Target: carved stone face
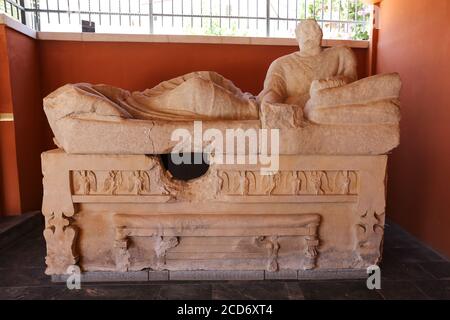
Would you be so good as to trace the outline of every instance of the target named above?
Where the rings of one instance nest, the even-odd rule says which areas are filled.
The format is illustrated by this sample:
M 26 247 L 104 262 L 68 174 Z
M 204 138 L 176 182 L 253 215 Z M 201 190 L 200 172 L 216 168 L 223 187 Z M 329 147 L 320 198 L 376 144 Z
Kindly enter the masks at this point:
M 300 49 L 302 54 L 307 55 L 313 55 L 318 53 L 321 49 L 321 43 L 323 35 L 322 31 L 319 25 L 316 21 L 312 19 L 308 19 L 300 22 L 297 26 L 296 31 L 296 37 L 298 41 Z

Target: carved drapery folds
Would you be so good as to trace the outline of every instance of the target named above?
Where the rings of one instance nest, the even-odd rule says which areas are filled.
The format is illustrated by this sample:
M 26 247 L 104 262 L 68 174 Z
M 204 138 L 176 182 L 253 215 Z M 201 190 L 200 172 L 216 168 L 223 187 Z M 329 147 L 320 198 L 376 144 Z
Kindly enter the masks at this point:
M 74 189 L 76 193 L 86 195 L 90 195 L 91 191 L 96 192 L 97 190 L 97 180 L 94 172 L 89 170 L 80 170 L 78 171 L 74 171 L 73 173 Z
M 51 216 L 47 218 L 47 225 L 43 233 L 46 241 L 47 249 L 47 255 L 45 260 L 47 267 L 46 274 L 64 274 L 69 266 L 78 263 L 78 256 L 75 249 L 75 243 L 77 235 L 77 230 L 73 225 L 72 227 L 70 218 L 66 217 L 63 212 L 54 212 Z
M 356 225 L 356 251 L 359 261 L 364 265 L 376 264 L 381 256 L 381 249 L 383 236 L 384 232 L 385 212 L 377 213 L 378 212 L 367 210 L 359 217 L 359 221 Z
M 273 175 L 261 175 L 259 171 L 245 171 L 219 170 L 218 172 L 220 193 L 224 195 L 356 195 L 358 188 L 358 173 L 355 171 L 342 170 L 328 171 L 280 171 Z

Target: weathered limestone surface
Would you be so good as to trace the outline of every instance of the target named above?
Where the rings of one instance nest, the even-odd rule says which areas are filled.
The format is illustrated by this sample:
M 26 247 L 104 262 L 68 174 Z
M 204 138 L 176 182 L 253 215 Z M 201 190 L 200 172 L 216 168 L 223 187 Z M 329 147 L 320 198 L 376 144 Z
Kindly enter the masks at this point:
M 78 264 L 83 271 L 136 271 L 144 269 L 157 270 L 263 270 L 270 272 L 281 270 L 318 270 L 359 269 L 378 262 L 381 257 L 381 242 L 383 235 L 385 204 L 385 184 L 386 156 L 281 156 L 279 173 L 269 176 L 261 176 L 258 166 L 242 165 L 212 165 L 206 175 L 191 181 L 177 181 L 163 168 L 157 156 L 133 155 L 72 155 L 59 150 L 45 152 L 42 157 L 45 188 L 43 211 L 46 218 L 47 274 L 63 274 L 69 265 Z
M 85 272 L 136 272 L 147 270 L 171 279 L 195 279 L 202 270 L 211 279 L 233 274 L 236 278 L 313 278 L 320 274 L 344 277 L 380 261 L 384 226 L 387 153 L 399 144 L 399 94 L 401 82 L 397 73 L 356 80 L 356 60 L 349 48 L 333 48 L 324 50 L 320 47 L 322 32 L 314 20 L 300 22 L 296 32 L 301 51 L 276 59 L 269 68 L 262 92 L 256 98 L 244 93 L 225 78 L 213 72 L 196 72 L 167 81 L 151 89 L 133 93 L 106 85 L 70 84 L 60 88 L 44 99 L 44 108 L 59 148 L 42 154 L 44 193 L 43 208 L 46 224 L 44 235 L 47 243 L 46 274 L 63 275 L 69 266 L 78 265 Z M 270 175 L 262 175 L 262 164 L 212 164 L 203 176 L 187 181 L 176 180 L 164 167 L 159 154 L 171 152 L 177 141 L 170 141 L 174 130 L 182 128 L 193 134 L 195 120 L 202 120 L 203 131 L 211 128 L 226 135 L 226 129 L 279 129 L 280 139 L 279 170 Z M 255 149 L 223 150 L 223 154 L 232 153 L 249 155 L 262 153 L 261 144 Z M 195 151 L 201 151 L 212 142 L 208 140 L 195 144 Z

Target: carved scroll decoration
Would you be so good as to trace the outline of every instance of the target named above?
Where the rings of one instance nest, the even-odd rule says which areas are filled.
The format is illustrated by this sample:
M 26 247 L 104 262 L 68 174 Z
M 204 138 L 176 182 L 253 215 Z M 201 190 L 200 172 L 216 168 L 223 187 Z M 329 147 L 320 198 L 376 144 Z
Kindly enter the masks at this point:
M 75 249 L 75 243 L 77 235 L 77 229 L 71 225 L 70 219 L 64 216 L 63 212 L 54 212 L 48 219 L 47 225 L 43 233 L 47 247 L 47 255 L 45 260 L 47 267 L 46 274 L 65 274 L 69 266 L 74 265 L 78 262 L 78 256 Z
M 359 221 L 356 225 L 356 252 L 359 260 L 365 264 L 374 264 L 378 263 L 378 260 L 381 255 L 381 249 L 384 230 L 385 212 L 379 213 L 370 210 L 365 212 L 359 217 Z

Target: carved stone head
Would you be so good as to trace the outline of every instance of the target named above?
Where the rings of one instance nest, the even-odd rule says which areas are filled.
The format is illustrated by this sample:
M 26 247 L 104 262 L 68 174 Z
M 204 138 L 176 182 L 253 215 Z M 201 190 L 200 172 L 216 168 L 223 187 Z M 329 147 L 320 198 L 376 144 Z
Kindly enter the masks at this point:
M 312 19 L 308 19 L 306 20 L 302 20 L 297 26 L 295 31 L 297 40 L 299 44 L 301 54 L 306 56 L 318 54 L 321 50 L 321 43 L 323 35 L 322 30 L 316 20 Z

